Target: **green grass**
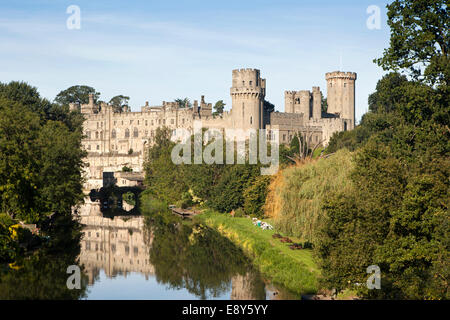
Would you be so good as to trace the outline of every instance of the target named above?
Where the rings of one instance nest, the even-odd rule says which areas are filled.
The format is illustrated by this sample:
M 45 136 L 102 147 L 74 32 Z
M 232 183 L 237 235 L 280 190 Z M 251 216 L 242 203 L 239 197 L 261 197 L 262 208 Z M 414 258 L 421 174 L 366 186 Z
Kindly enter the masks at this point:
M 307 249 L 299 250 L 290 250 L 287 244 L 280 241 L 271 237 L 277 231 L 263 230 L 253 225 L 251 219 L 247 218 L 235 218 L 208 210 L 194 218 L 208 226 L 217 230 L 224 236 L 243 249 L 244 253 L 250 258 L 263 275 L 275 283 L 280 284 L 290 291 L 299 294 L 312 294 L 317 292 L 318 288 L 317 278 L 320 274 L 319 270 L 312 257 L 312 250 Z M 294 242 L 298 242 L 296 238 L 291 238 Z

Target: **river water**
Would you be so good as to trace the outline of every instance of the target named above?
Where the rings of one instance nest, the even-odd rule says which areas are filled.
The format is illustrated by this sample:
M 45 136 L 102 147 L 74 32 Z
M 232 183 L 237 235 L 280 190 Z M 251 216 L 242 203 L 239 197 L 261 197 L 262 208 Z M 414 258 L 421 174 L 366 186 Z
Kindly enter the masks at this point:
M 56 234 L 52 248 L 40 250 L 17 264 L 19 268 L 3 268 L 0 274 L 0 298 L 7 299 L 176 299 L 297 299 L 298 297 L 272 284 L 261 276 L 239 248 L 213 230 L 170 215 L 152 217 L 122 215 L 105 218 L 100 209 L 100 203 L 88 201 L 78 211 L 79 223 L 81 224 L 80 235 L 71 240 L 60 240 Z M 81 288 L 68 290 L 66 283 L 68 277 L 67 268 L 70 264 L 81 267 Z M 74 232 L 67 226 L 65 231 L 59 226 L 60 236 Z

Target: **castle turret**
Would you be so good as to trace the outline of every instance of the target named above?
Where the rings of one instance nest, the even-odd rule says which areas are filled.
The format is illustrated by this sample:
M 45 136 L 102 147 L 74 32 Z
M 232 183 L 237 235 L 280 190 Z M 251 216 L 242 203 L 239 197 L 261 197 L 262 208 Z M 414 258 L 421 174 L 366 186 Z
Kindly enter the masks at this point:
M 327 112 L 330 113 L 339 114 L 340 118 L 347 119 L 350 120 L 346 129 L 353 129 L 355 125 L 355 82 L 357 78 L 357 74 L 352 72 L 341 72 L 337 71 L 337 72 L 326 73 L 327 89 L 327 100 L 328 108 Z
M 261 79 L 260 74 L 260 70 L 254 69 L 237 69 L 232 71 L 232 88 L 229 90 L 232 98 L 232 116 L 233 126 L 236 128 L 248 129 L 249 128 L 258 129 L 264 127 L 263 118 L 263 107 L 265 95 L 266 85 L 265 79 Z
M 313 87 L 312 94 L 312 98 L 313 102 L 312 103 L 312 118 L 315 119 L 319 119 L 322 117 L 321 108 L 321 102 L 322 98 L 321 94 L 320 89 L 319 87 Z

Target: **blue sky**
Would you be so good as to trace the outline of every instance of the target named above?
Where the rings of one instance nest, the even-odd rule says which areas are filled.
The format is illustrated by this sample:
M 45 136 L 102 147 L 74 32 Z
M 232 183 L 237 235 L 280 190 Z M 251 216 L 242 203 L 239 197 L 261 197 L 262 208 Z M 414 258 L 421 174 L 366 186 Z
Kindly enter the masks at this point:
M 132 110 L 137 112 L 146 101 L 155 106 L 182 96 L 199 100 L 202 94 L 208 103 L 223 99 L 230 108 L 231 70 L 238 68 L 258 68 L 267 80 L 267 99 L 276 105 L 277 110 L 284 111 L 284 90 L 311 90 L 312 86 L 320 86 L 326 95 L 325 73 L 336 70 L 357 72 L 356 111 L 357 120 L 367 111 L 367 98 L 384 72 L 371 61 L 380 56 L 389 43 L 389 29 L 386 24 L 386 1 L 366 0 L 246 1 L 129 1 L 99 0 L 93 1 L 31 0 L 0 1 L 0 82 L 23 80 L 36 87 L 45 98 L 53 99 L 59 91 L 77 83 L 95 87 L 101 94 L 101 99 L 106 101 L 118 94 L 129 95 Z M 81 10 L 81 30 L 69 30 L 65 24 L 70 15 L 65 12 L 69 5 L 78 5 Z M 366 11 L 371 4 L 381 7 L 381 30 L 369 30 L 365 24 L 369 16 Z

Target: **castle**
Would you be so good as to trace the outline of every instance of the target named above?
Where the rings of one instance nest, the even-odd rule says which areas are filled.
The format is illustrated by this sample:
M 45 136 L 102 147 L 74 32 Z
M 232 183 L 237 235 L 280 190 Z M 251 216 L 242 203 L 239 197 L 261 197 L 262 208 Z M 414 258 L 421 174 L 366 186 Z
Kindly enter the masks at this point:
M 353 129 L 355 125 L 355 90 L 356 72 L 332 72 L 326 74 L 327 88 L 327 112 L 322 112 L 322 95 L 319 87 L 313 87 L 312 91 L 285 91 L 285 112 L 268 112 L 265 107 L 266 79 L 261 78 L 260 69 L 237 69 L 232 71 L 232 86 L 230 90 L 232 101 L 232 109 L 214 117 L 211 103 L 206 103 L 203 95 L 199 104 L 196 99 L 191 108 L 183 108 L 176 102 L 164 102 L 159 106 L 150 106 L 147 101 L 140 112 L 131 112 L 129 108 L 123 112 L 114 112 L 112 106 L 105 103 L 95 104 L 92 94 L 89 98 L 89 103 L 80 105 L 81 112 L 85 117 L 83 146 L 88 153 L 86 173 L 87 182 L 85 189 L 96 189 L 102 186 L 104 173 L 121 171 L 124 166 L 130 167 L 136 172 L 141 172 L 144 160 L 144 150 L 151 144 L 158 127 L 167 127 L 173 130 L 174 137 L 178 128 L 184 128 L 192 132 L 194 121 L 200 120 L 204 128 L 229 129 L 266 129 L 269 140 L 276 136 L 281 144 L 289 144 L 295 134 L 301 135 L 312 145 L 327 145 L 333 133 Z M 72 110 L 78 109 L 78 105 L 70 104 Z M 271 135 L 274 130 L 278 130 L 278 135 Z

